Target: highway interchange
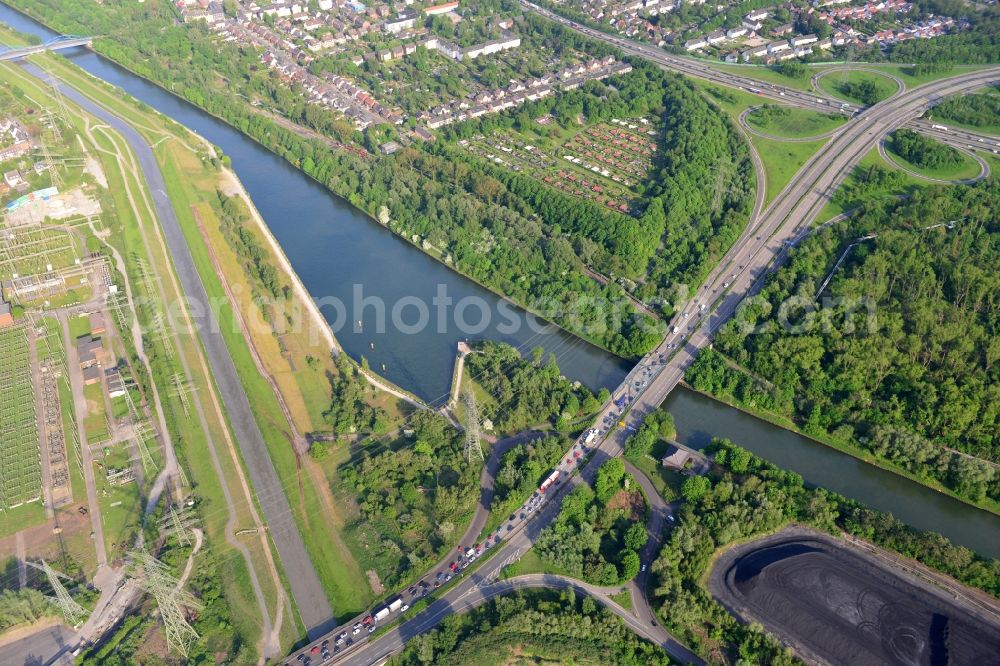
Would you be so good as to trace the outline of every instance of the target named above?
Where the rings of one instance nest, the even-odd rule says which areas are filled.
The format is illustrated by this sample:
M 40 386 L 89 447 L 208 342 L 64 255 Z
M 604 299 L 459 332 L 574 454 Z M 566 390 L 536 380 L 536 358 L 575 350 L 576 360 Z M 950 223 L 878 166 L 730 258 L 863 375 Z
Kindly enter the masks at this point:
M 557 577 L 521 577 L 499 582 L 500 570 L 529 549 L 560 510 L 562 496 L 581 483 L 590 483 L 605 460 L 622 454 L 626 438 L 678 383 L 700 349 L 710 344 L 715 331 L 733 316 L 742 301 L 758 289 L 764 273 L 780 264 L 790 244 L 812 224 L 838 186 L 865 154 L 890 132 L 907 124 L 938 135 L 917 117 L 939 98 L 969 91 L 1000 80 L 1000 68 L 989 68 L 934 82 L 898 94 L 853 116 L 801 169 L 765 210 L 762 168 L 757 163 L 758 199 L 746 230 L 671 323 L 680 330 L 670 334 L 631 371 L 613 397 L 635 394 L 623 416 L 612 399 L 597 416 L 597 427 L 621 419 L 626 426 L 605 431 L 586 456 L 577 476 L 566 473 L 533 515 L 513 520 L 489 558 L 477 563 L 415 616 L 370 640 L 362 639 L 330 662 L 349 664 L 374 664 L 401 650 L 409 639 L 432 628 L 447 614 L 465 611 L 498 594 L 525 587 L 570 587 L 591 595 L 622 618 L 638 634 L 662 646 L 676 661 L 700 663 L 699 659 L 658 624 L 644 594 L 649 572 L 645 571 L 630 586 L 634 610 L 630 613 L 607 599 L 615 591 Z M 228 353 L 216 327 L 206 325 L 199 330 L 220 388 L 250 465 L 251 474 L 285 569 L 311 575 L 289 575 L 293 595 L 306 624 L 314 629 L 332 615 L 281 493 L 265 491 L 277 480 Z M 120 131 L 137 155 L 154 200 L 185 290 L 193 300 L 207 301 L 151 151 L 140 135 L 123 121 L 66 88 L 64 94 Z M 659 49 L 615 37 L 578 25 L 526 2 L 529 9 L 669 69 L 731 87 L 760 89 L 762 96 L 830 112 L 832 103 L 807 93 L 771 86 L 707 68 L 689 59 L 672 56 Z M 645 565 L 654 559 L 670 509 L 639 470 L 630 469 L 648 496 L 651 510 L 648 528 L 652 538 L 641 556 Z M 496 465 L 488 465 L 483 475 L 483 499 L 462 543 L 477 539 L 487 517 Z M 314 641 L 285 660 L 294 664 L 299 654 L 310 654 L 324 640 L 331 641 L 340 632 L 335 629 L 326 633 L 309 631 Z M 960 140 L 972 145 L 984 137 L 965 132 Z M 564 463 L 566 467 L 577 467 L 571 451 Z M 950 131 L 947 141 L 959 135 Z
M 565 583 L 532 579 L 530 585 L 517 579 L 496 583 L 502 569 L 533 545 L 541 531 L 558 515 L 563 495 L 578 484 L 592 481 L 599 466 L 611 457 L 623 454 L 626 437 L 668 396 L 701 349 L 710 344 L 714 333 L 735 314 L 740 304 L 761 287 L 763 275 L 781 264 L 790 245 L 802 237 L 848 174 L 885 135 L 907 124 L 929 132 L 928 124 L 917 117 L 940 98 L 971 91 L 1000 80 L 1000 68 L 994 67 L 940 80 L 900 93 L 874 106 L 858 112 L 809 160 L 766 209 L 762 210 L 763 173 L 757 168 L 758 201 L 745 231 L 671 323 L 679 332 L 671 333 L 630 372 L 612 398 L 638 391 L 623 416 L 619 415 L 613 399 L 597 416 L 597 425 L 622 418 L 626 426 L 603 434 L 584 467 L 566 483 L 529 519 L 518 523 L 489 559 L 450 587 L 421 612 L 370 641 L 362 641 L 329 662 L 354 665 L 378 663 L 402 649 L 407 640 L 434 627 L 446 615 L 471 609 L 488 598 L 518 587 L 540 585 L 559 587 Z M 524 6 L 572 28 L 673 70 L 732 87 L 760 89 L 765 96 L 829 112 L 830 104 L 810 94 L 772 87 L 698 65 L 687 59 L 671 56 L 656 48 L 628 41 L 581 26 L 524 1 Z M 658 625 L 644 595 L 645 573 L 633 585 L 633 612 L 627 624 L 639 634 L 662 646 L 675 659 L 683 663 L 700 663 L 700 659 Z M 659 540 L 663 521 L 670 511 L 639 470 L 630 470 L 652 500 L 651 536 Z M 578 591 L 592 595 L 620 616 L 630 615 L 606 599 L 600 590 L 578 583 Z M 656 551 L 653 543 L 643 551 L 643 563 L 649 563 Z M 292 664 L 300 654 L 311 656 L 312 644 L 285 660 Z M 979 144 L 979 135 L 968 132 L 959 140 Z

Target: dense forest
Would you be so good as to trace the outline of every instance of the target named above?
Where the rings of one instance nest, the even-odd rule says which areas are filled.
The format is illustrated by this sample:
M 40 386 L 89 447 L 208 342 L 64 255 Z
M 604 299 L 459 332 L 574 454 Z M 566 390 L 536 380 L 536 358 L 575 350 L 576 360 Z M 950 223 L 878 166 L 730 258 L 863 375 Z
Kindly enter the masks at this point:
M 495 401 L 481 406 L 480 413 L 493 421 L 496 431 L 502 433 L 515 433 L 527 428 L 553 426 L 559 430 L 568 430 L 581 418 L 595 413 L 607 396 L 596 396 L 586 388 L 561 376 L 555 357 L 551 354 L 544 363 L 542 348 L 535 348 L 530 359 L 522 358 L 518 350 L 506 344 L 489 341 L 478 344 L 466 357 L 465 364 L 469 374 Z
M 969 20 L 970 28 L 928 39 L 917 39 L 901 41 L 890 48 L 889 57 L 892 61 L 903 63 L 920 63 L 983 64 L 1000 62 L 1000 10 L 994 5 L 971 4 L 960 0 L 917 0 L 914 14 L 931 14 Z
M 470 465 L 464 458 L 463 439 L 441 415 L 419 410 L 411 416 L 409 427 L 412 433 L 383 446 L 379 443 L 363 448 L 338 470 L 343 487 L 358 496 L 360 514 L 346 529 L 346 538 L 374 564 L 384 585 L 390 589 L 399 585 L 410 575 L 425 571 L 436 557 L 460 535 L 478 501 L 480 465 Z
M 363 156 L 284 129 L 264 112 L 273 112 L 343 142 L 357 141 L 372 149 L 377 142 L 359 134 L 334 113 L 304 103 L 300 91 L 284 83 L 259 62 L 257 52 L 217 40 L 200 24 L 178 25 L 172 8 L 160 3 L 107 2 L 102 6 L 81 0 L 17 0 L 14 4 L 39 16 L 65 33 L 108 35 L 95 41 L 95 49 L 234 125 L 374 217 L 387 220 L 393 230 L 445 259 L 455 268 L 568 329 L 624 357 L 636 357 L 653 347 L 661 329 L 653 319 L 635 312 L 617 284 L 601 285 L 582 271 L 580 245 L 597 248 L 594 264 L 601 270 L 639 277 L 638 297 L 668 303 L 703 278 L 708 266 L 725 252 L 745 225 L 752 198 L 752 171 L 746 147 L 733 127 L 688 83 L 651 65 L 635 62 L 635 72 L 612 80 L 622 93 L 601 84 L 588 85 L 585 96 L 561 95 L 545 100 L 563 115 L 578 107 L 597 120 L 634 103 L 663 117 L 663 153 L 645 190 L 645 212 L 636 220 L 560 194 L 509 174 L 496 174 L 470 155 L 457 155 L 447 141 L 413 147 L 391 156 Z M 596 56 L 608 53 L 608 47 L 535 16 L 525 17 L 522 28 L 544 43 L 563 40 Z M 489 118 L 514 122 L 516 112 Z M 384 134 L 377 126 L 366 131 L 371 137 Z
M 598 472 L 592 489 L 584 484 L 573 490 L 563 501 L 561 512 L 553 523 L 542 531 L 535 545 L 540 557 L 570 575 L 598 585 L 612 585 L 630 580 L 639 573 L 641 563 L 638 553 L 645 544 L 648 536 L 645 524 L 646 506 L 644 496 L 619 457 L 604 462 Z
M 1000 90 L 993 86 L 987 93 L 971 94 L 948 98 L 926 113 L 927 117 L 940 120 L 956 122 L 966 126 L 991 128 L 1000 127 Z
M 686 376 L 695 387 L 794 419 L 807 432 L 849 447 L 859 447 L 922 478 L 936 480 L 970 500 L 1000 499 L 1000 479 L 995 465 L 1000 459 L 1000 338 L 997 296 L 1000 292 L 1000 237 L 996 212 L 1000 207 L 1000 193 L 993 179 L 974 186 L 956 186 L 918 191 L 908 201 L 886 200 L 871 205 L 850 220 L 814 233 L 792 253 L 790 263 L 768 279 L 764 289 L 717 336 L 715 350 L 702 353 Z M 816 292 L 842 255 L 844 259 L 821 296 Z
M 725 440 L 715 440 L 709 448 L 717 467 L 704 481 L 701 493 L 687 495 L 659 557 L 651 567 L 656 576 L 655 605 L 662 622 L 699 653 L 738 663 L 794 664 L 794 658 L 756 624 L 742 625 L 709 595 L 702 582 L 715 552 L 722 547 L 771 532 L 791 522 L 806 524 L 834 535 L 845 532 L 924 563 L 962 581 L 996 595 L 1000 590 L 1000 561 L 984 559 L 967 549 L 955 546 L 938 534 L 913 530 L 887 514 L 878 512 L 821 489 L 807 489 L 798 475 L 780 469 Z
M 952 147 L 938 142 L 914 131 L 904 128 L 897 130 L 890 135 L 889 144 L 892 150 L 907 161 L 919 167 L 935 170 L 956 166 L 962 163 L 962 156 Z
M 411 640 L 397 662 L 402 665 L 439 664 L 446 665 L 536 663 L 618 664 L 624 666 L 665 666 L 672 663 L 662 649 L 637 637 L 622 621 L 589 597 L 578 599 L 572 589 L 561 593 L 545 592 L 518 593 L 496 598 L 467 613 L 447 615 L 438 627 Z

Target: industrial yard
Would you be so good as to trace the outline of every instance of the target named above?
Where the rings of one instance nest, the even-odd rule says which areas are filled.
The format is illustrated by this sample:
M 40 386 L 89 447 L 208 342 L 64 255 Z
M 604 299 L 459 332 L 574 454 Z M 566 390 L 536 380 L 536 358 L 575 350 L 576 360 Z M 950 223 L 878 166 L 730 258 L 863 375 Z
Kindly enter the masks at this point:
M 793 648 L 806 661 L 833 664 L 992 664 L 1000 650 L 1000 612 L 994 599 L 965 590 L 952 581 L 953 590 L 937 586 L 938 578 L 912 575 L 920 569 L 905 571 L 870 553 L 823 534 L 799 528 L 789 528 L 777 534 L 736 547 L 720 557 L 709 578 L 709 590 L 732 612 L 746 622 L 759 622 Z

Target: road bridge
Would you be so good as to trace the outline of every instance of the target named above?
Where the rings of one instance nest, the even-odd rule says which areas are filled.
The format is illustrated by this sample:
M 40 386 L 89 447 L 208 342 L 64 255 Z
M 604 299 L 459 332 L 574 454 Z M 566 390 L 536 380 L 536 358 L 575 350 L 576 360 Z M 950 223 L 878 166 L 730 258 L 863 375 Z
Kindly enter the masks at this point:
M 6 61 L 15 60 L 46 51 L 52 51 L 73 48 L 81 46 L 90 46 L 93 38 L 73 35 L 62 35 L 42 44 L 12 48 L 0 45 L 0 61 Z
M 598 416 L 597 425 L 603 429 L 608 423 L 624 421 L 625 427 L 613 428 L 603 437 L 578 475 L 556 485 L 551 497 L 533 516 L 509 521 L 503 542 L 483 565 L 440 595 L 426 610 L 372 641 L 362 636 L 358 644 L 333 658 L 337 664 L 361 665 L 380 662 L 401 650 L 408 640 L 436 625 L 446 615 L 467 610 L 471 601 L 479 604 L 483 590 L 502 592 L 493 586 L 506 562 L 532 547 L 544 528 L 553 521 L 561 509 L 561 498 L 581 483 L 591 483 L 603 462 L 623 454 L 625 441 L 649 413 L 656 409 L 681 379 L 699 351 L 710 344 L 715 332 L 736 313 L 738 306 L 761 287 L 765 273 L 780 266 L 787 257 L 788 245 L 803 237 L 841 182 L 881 138 L 919 115 L 928 107 L 929 95 L 961 94 L 1000 80 L 1000 68 L 993 68 L 930 83 L 869 108 L 848 122 L 797 174 L 761 215 L 753 217 L 739 240 L 709 275 L 700 289 L 678 312 L 671 324 L 679 329 L 677 334 L 671 333 L 633 369 Z M 685 647 L 659 627 L 647 602 L 636 605 L 639 615 L 629 622 L 630 628 L 646 638 L 653 638 L 677 660 L 692 661 Z M 624 415 L 619 414 L 614 399 L 624 395 L 633 396 Z M 669 506 L 657 502 L 653 505 L 662 516 L 669 515 Z M 646 581 L 640 577 L 633 604 Z M 318 648 L 318 642 L 301 650 L 306 654 Z

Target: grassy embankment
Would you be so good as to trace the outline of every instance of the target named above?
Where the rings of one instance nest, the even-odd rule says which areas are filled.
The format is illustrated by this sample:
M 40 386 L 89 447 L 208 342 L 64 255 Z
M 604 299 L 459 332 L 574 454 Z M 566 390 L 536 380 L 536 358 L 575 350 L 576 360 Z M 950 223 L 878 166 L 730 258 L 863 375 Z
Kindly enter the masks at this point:
M 228 306 L 219 310 L 220 325 L 241 378 L 258 415 L 258 421 L 307 546 L 336 615 L 348 617 L 371 602 L 371 595 L 364 584 L 364 577 L 350 552 L 338 546 L 339 515 L 330 515 L 331 504 L 316 476 L 310 472 L 311 459 L 297 458 L 281 406 L 267 380 L 260 375 L 237 318 Z M 155 146 L 171 199 L 188 204 L 175 207 L 199 271 L 210 298 L 223 302 L 228 298 L 216 271 L 216 265 L 225 276 L 227 286 L 249 284 L 239 259 L 223 238 L 215 206 L 217 189 L 233 191 L 232 176 L 213 168 L 198 156 L 205 148 L 180 126 L 106 88 L 82 72 L 69 67 L 68 81 L 98 89 L 101 103 L 139 124 L 149 124 L 149 118 L 167 124 L 177 141 L 158 142 L 156 135 L 143 134 Z M 309 325 L 293 326 L 279 336 L 261 326 L 247 326 L 258 356 L 266 371 L 278 386 L 298 431 L 303 433 L 322 428 L 321 414 L 330 400 L 326 371 L 336 372 L 329 360 L 329 349 L 310 340 L 322 340 Z M 264 320 L 253 301 L 250 287 L 229 290 L 239 304 L 241 318 L 247 323 Z M 378 399 L 387 409 L 396 410 L 395 400 L 380 395 Z M 302 303 L 292 303 L 289 312 L 305 312 Z M 251 230 L 266 248 L 258 229 Z M 305 356 L 310 355 L 316 360 L 307 364 Z M 272 253 L 271 265 L 280 266 Z M 284 275 L 286 285 L 292 278 Z
M 835 98 L 854 104 L 863 105 L 869 102 L 858 97 L 848 86 L 871 82 L 874 86 L 877 101 L 881 101 L 895 94 L 898 89 L 897 83 L 887 76 L 864 71 L 851 70 L 835 71 L 817 80 L 820 89 Z
M 789 76 L 764 65 L 735 65 L 720 63 L 709 63 L 712 68 L 729 73 L 754 79 L 763 83 L 772 84 L 806 92 L 813 92 L 812 77 L 821 72 L 845 67 L 845 65 L 810 66 L 799 76 Z M 933 81 L 982 69 L 982 65 L 957 65 L 945 71 L 922 73 L 915 73 L 913 67 L 908 65 L 878 64 L 858 62 L 851 65 L 880 71 L 886 74 L 900 78 L 908 89 Z
M 805 109 L 794 107 L 782 107 L 777 113 L 768 113 L 760 109 L 750 112 L 746 117 L 747 124 L 757 130 L 764 133 L 787 138 L 798 139 L 814 137 L 825 134 L 836 129 L 841 126 L 847 121 L 847 117 L 841 114 L 825 114 Z
M 804 142 L 788 142 L 760 137 L 747 132 L 748 138 L 760 157 L 765 171 L 765 205 L 769 204 L 775 197 L 789 182 L 802 165 L 826 143 L 826 139 Z M 739 125 L 739 117 L 746 109 L 766 103 L 766 99 L 752 94 L 698 81 L 699 86 L 706 91 L 708 98 L 729 115 L 734 124 Z
M 168 422 L 181 459 L 200 505 L 202 523 L 216 556 L 221 558 L 221 583 L 233 611 L 233 620 L 239 630 L 252 641 L 261 631 L 259 614 L 249 583 L 249 574 L 238 551 L 227 546 L 224 538 L 228 514 L 219 479 L 207 462 L 211 459 L 205 434 L 196 418 L 182 415 L 184 409 L 178 397 L 169 391 L 161 391 Z M 91 154 L 100 161 L 109 182 L 110 205 L 114 214 L 109 220 L 107 241 L 119 250 L 123 257 L 140 257 L 158 274 L 165 277 L 159 281 L 166 302 L 179 302 L 176 281 L 170 278 L 170 262 L 161 243 L 156 242 L 156 220 L 142 202 L 148 195 L 133 168 L 132 157 L 121 137 L 107 129 L 92 130 L 97 121 L 67 102 L 72 116 L 69 120 L 90 145 Z M 139 128 L 153 144 L 163 138 L 171 150 L 193 152 L 177 129 L 157 116 L 130 104 L 62 59 L 46 55 L 43 59 L 46 67 Z M 177 353 L 187 360 L 192 375 L 186 378 L 200 400 L 212 395 L 212 385 L 196 339 L 182 334 L 175 337 L 168 352 L 164 340 L 146 339 L 157 380 L 162 387 L 173 368 L 170 359 Z M 223 480 L 236 500 L 234 530 L 254 527 L 238 478 L 239 461 L 222 446 L 220 460 Z M 253 565 L 262 586 L 272 617 L 276 614 L 277 595 L 259 537 L 248 535 L 240 539 L 250 550 Z M 9 68 L 18 86 L 30 91 L 33 97 L 56 108 L 43 85 L 15 68 Z M 209 405 L 205 410 L 209 438 L 221 444 L 229 435 L 225 419 Z M 282 637 L 286 645 L 297 639 L 299 631 L 287 617 Z M 130 259 L 128 267 L 130 284 L 136 285 L 136 296 L 142 295 L 136 266 Z M 154 301 L 148 308 L 161 308 L 163 303 Z M 124 160 L 124 167 L 118 162 L 118 155 Z M 111 524 L 110 535 L 118 531 Z

